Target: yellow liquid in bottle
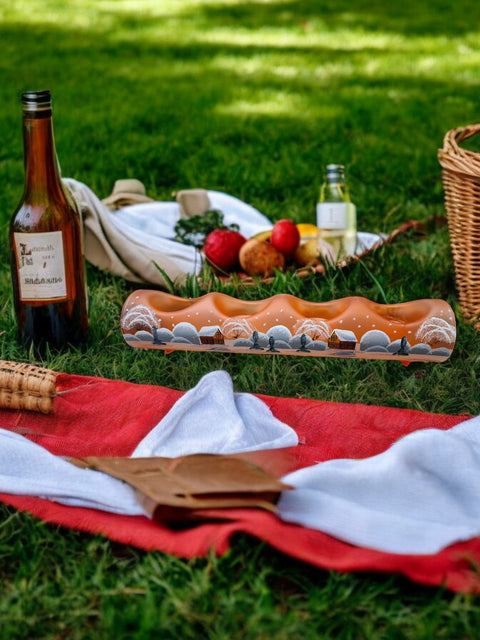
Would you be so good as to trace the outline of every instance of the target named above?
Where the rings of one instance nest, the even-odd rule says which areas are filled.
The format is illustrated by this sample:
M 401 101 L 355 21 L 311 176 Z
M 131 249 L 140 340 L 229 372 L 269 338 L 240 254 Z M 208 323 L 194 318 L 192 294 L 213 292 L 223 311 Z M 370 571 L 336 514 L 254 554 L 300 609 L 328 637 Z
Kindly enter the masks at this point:
M 332 246 L 334 256 L 338 260 L 347 256 L 355 255 L 357 240 L 356 215 L 356 208 L 354 204 L 350 202 L 322 202 L 317 204 L 317 216 L 318 238 L 327 242 Z

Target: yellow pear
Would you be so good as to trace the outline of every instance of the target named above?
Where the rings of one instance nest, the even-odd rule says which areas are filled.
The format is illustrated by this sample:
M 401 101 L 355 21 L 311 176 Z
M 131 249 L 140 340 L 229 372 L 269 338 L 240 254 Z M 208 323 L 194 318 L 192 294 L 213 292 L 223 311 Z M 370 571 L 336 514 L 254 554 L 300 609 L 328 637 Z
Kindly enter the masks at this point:
M 331 263 L 335 263 L 335 254 L 332 246 L 324 240 L 313 238 L 301 244 L 298 248 L 295 254 L 295 262 L 300 266 L 316 265 L 326 261 Z

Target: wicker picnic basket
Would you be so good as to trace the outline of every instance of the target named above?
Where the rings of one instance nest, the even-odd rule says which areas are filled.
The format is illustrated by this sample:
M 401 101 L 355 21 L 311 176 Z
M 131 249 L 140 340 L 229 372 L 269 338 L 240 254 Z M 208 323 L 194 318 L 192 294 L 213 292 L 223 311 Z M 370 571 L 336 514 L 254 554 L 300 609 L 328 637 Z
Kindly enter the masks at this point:
M 443 148 L 439 150 L 438 156 L 442 169 L 442 174 L 445 196 L 445 203 L 458 292 L 461 309 L 466 320 L 475 322 L 476 329 L 480 329 L 480 153 L 461 148 L 460 143 L 480 133 L 480 123 L 450 130 L 445 136 Z
M 56 394 L 56 374 L 51 370 L 31 364 L 0 360 L 0 408 L 13 409 L 20 409 L 48 413 L 52 412 L 54 398 Z

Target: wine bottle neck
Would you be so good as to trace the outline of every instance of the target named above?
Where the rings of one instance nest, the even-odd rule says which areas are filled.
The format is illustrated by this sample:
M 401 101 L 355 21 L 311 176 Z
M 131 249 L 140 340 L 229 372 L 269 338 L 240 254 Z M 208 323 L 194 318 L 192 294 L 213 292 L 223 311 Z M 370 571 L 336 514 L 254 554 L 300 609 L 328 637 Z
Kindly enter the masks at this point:
M 54 140 L 51 114 L 45 113 L 25 113 L 23 121 L 25 172 L 25 197 L 38 201 L 43 201 L 47 196 L 51 197 L 62 191 L 59 169 Z

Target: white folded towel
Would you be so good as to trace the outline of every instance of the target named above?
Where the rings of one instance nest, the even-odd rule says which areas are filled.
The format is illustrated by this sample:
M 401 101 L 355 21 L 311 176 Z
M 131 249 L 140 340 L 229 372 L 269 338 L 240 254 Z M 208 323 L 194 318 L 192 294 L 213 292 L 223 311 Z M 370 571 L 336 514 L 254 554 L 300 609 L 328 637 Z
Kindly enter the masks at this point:
M 409 554 L 432 554 L 455 542 L 469 539 L 480 535 L 480 417 L 475 417 L 447 431 L 431 429 L 414 432 L 401 439 L 381 454 L 361 460 L 345 459 L 330 460 L 289 474 L 282 480 L 296 488 L 292 491 L 282 493 L 278 506 L 281 519 L 325 532 L 337 538 L 355 545 L 394 553 Z

